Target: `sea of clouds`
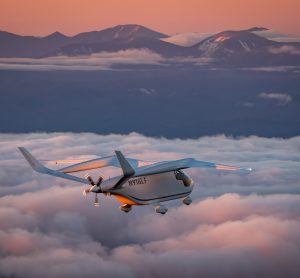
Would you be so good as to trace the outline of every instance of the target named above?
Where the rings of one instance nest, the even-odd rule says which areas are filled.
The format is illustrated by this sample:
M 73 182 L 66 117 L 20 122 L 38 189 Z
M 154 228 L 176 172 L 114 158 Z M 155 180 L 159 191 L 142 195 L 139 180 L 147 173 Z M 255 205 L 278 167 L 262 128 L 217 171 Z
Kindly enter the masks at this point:
M 243 138 L 234 138 L 219 136 L 183 140 L 179 139 L 151 138 L 135 133 L 127 135 L 99 135 L 88 133 L 35 133 L 31 134 L 0 134 L 0 277 L 200 277 L 300 277 L 300 140 L 300 136 L 288 139 L 251 137 Z M 81 191 L 87 186 L 34 172 L 16 149 L 20 146 L 27 147 L 38 159 L 69 159 L 111 155 L 117 148 L 130 157 L 148 160 L 164 160 L 191 157 L 203 160 L 254 168 L 252 173 L 240 173 L 198 169 L 187 170 L 195 182 L 192 205 L 186 207 L 178 199 L 165 204 L 170 208 L 166 215 L 156 214 L 151 206 L 135 207 L 128 215 L 118 209 L 119 202 L 112 197 L 100 197 L 100 208 L 93 207 L 93 196 L 82 197 Z M 107 178 L 120 170 L 118 168 L 91 172 L 96 177 L 100 174 Z

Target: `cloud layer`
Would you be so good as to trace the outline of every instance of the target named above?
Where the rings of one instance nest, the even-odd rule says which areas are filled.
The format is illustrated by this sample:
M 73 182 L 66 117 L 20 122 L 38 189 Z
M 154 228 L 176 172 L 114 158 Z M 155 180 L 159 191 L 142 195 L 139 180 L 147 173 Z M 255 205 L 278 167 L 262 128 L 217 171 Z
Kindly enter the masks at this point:
M 80 70 L 84 71 L 115 70 L 124 70 L 125 64 L 127 67 L 141 65 L 146 66 L 171 66 L 175 64 L 187 64 L 199 66 L 205 66 L 209 64 L 214 60 L 210 58 L 182 57 L 165 58 L 158 54 L 153 52 L 148 49 L 128 49 L 115 52 L 102 52 L 89 55 L 73 56 L 74 57 L 66 56 L 56 56 L 44 58 L 0 58 L 0 70 L 13 70 L 36 71 L 70 70 L 75 71 Z
M 300 273 L 299 259 L 300 255 L 300 172 L 300 137 L 285 139 L 270 139 L 254 137 L 235 139 L 221 136 L 184 140 L 145 137 L 134 133 L 127 135 L 109 135 L 58 133 L 48 133 L 11 135 L 3 133 L 0 137 L 0 164 L 0 277 L 93 277 L 97 275 L 104 277 L 201 277 L 253 277 L 261 276 L 284 277 L 298 277 Z M 100 209 L 92 207 L 93 197 L 82 198 L 81 191 L 84 186 L 33 172 L 15 148 L 20 145 L 25 146 L 40 159 L 78 158 L 110 155 L 114 149 L 121 149 L 127 156 L 151 160 L 190 157 L 211 161 L 252 167 L 255 171 L 250 174 L 197 170 L 187 170 L 197 184 L 191 197 L 195 200 L 190 207 L 182 205 L 180 200 L 166 203 L 170 211 L 164 216 L 156 214 L 152 207 L 136 207 L 127 215 L 118 209 L 119 203 L 111 197 L 100 197 Z M 100 173 L 107 177 L 120 170 L 109 169 Z M 97 176 L 100 172 L 94 171 L 93 175 Z
M 116 52 L 103 52 L 86 56 L 77 56 L 73 57 L 59 56 L 38 59 L 24 58 L 0 58 L 0 69 L 11 70 L 90 70 L 111 70 L 113 65 L 127 64 L 132 65 L 159 65 L 164 59 L 158 54 L 152 52 L 147 49 L 130 49 Z
M 270 51 L 273 54 L 286 54 L 299 55 L 300 53 L 300 48 L 295 46 L 287 45 L 286 45 L 279 47 L 275 48 L 271 48 Z
M 260 31 L 252 32 L 258 35 L 266 38 L 272 40 L 280 42 L 300 42 L 300 37 L 297 37 L 285 34 L 278 33 L 276 30 L 266 30 L 264 31 Z

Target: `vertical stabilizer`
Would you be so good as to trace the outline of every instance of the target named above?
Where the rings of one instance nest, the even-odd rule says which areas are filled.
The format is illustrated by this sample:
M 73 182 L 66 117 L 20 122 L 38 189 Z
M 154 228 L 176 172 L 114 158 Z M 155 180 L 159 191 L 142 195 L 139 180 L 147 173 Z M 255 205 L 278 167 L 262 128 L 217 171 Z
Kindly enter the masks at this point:
M 129 177 L 134 175 L 135 174 L 135 170 L 132 167 L 128 161 L 122 153 L 121 151 L 115 151 L 116 155 L 122 169 L 124 176 L 125 177 Z

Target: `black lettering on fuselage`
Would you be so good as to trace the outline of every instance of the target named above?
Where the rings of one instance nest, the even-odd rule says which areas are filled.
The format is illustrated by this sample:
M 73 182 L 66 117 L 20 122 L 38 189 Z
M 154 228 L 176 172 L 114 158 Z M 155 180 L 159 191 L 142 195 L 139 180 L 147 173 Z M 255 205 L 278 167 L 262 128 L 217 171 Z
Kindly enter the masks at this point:
M 142 184 L 146 184 L 147 182 L 147 181 L 146 177 L 142 177 L 140 178 L 132 179 L 128 181 L 129 186 L 133 186 Z

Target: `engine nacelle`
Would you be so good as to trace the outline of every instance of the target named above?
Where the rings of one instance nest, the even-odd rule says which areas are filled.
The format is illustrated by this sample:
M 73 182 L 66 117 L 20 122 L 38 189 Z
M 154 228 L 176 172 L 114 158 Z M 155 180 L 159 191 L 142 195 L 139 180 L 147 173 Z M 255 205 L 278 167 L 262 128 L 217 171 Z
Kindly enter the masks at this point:
M 184 185 L 187 186 L 187 187 L 192 185 L 193 184 L 193 180 L 186 174 L 183 171 L 179 170 L 177 171 L 175 171 L 175 176 L 177 180 L 182 180 Z

